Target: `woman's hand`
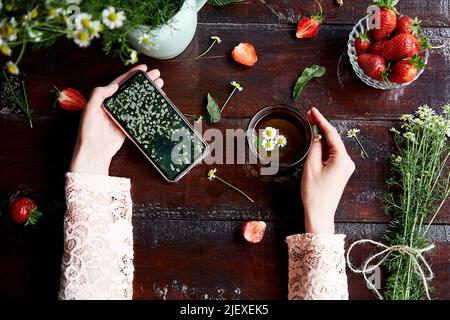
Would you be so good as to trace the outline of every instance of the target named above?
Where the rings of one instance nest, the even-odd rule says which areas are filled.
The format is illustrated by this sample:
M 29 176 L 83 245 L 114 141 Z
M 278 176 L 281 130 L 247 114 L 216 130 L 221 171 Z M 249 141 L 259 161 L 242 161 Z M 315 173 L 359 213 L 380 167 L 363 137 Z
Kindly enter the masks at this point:
M 121 130 L 110 118 L 102 107 L 104 100 L 114 94 L 118 88 L 118 84 L 125 79 L 131 74 L 139 70 L 147 71 L 147 65 L 138 65 L 116 79 L 109 85 L 105 87 L 98 87 L 93 90 L 85 109 L 82 114 L 78 136 L 70 167 L 70 172 L 108 175 L 111 160 L 116 153 L 122 146 L 126 136 Z M 147 73 L 157 86 L 161 88 L 164 83 L 160 76 L 160 71 L 156 69 L 148 72 Z
M 312 124 L 318 126 L 324 136 L 325 140 L 320 138 L 320 135 L 315 135 L 311 149 L 304 165 L 301 186 L 301 193 L 305 214 L 305 231 L 308 233 L 325 234 L 334 234 L 334 216 L 341 197 L 345 187 L 348 181 L 355 169 L 355 165 L 346 151 L 344 144 L 337 131 L 323 116 L 316 108 L 312 108 L 307 115 Z

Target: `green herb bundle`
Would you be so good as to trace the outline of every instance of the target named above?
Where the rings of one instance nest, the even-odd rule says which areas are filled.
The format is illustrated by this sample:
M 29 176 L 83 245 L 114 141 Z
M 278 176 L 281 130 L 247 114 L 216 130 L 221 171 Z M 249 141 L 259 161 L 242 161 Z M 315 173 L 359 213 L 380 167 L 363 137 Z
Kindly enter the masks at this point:
M 426 106 L 419 107 L 415 115 L 407 114 L 402 116 L 403 123 L 401 131 L 394 128 L 390 130 L 394 135 L 394 139 L 398 149 L 398 153 L 391 156 L 391 166 L 394 176 L 387 181 L 390 192 L 385 195 L 385 212 L 390 216 L 390 227 L 386 235 L 387 245 L 392 246 L 398 245 L 418 249 L 422 249 L 430 244 L 427 233 L 431 225 L 449 197 L 449 175 L 448 164 L 450 148 L 449 142 L 450 130 L 450 106 L 446 105 L 442 116 L 436 114 L 434 110 Z M 423 279 L 418 273 L 412 256 L 395 250 L 388 256 L 384 263 L 389 273 L 384 291 L 384 298 L 395 300 L 415 300 L 424 299 L 426 295 Z

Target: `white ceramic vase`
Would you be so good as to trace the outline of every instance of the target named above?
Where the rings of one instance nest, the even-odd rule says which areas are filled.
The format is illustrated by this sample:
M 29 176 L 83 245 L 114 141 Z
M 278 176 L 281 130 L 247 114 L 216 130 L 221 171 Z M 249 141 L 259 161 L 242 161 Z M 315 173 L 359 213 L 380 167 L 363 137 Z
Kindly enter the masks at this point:
M 163 26 L 153 29 L 147 26 L 142 26 L 129 33 L 128 38 L 129 43 L 140 53 L 156 59 L 170 59 L 182 53 L 193 39 L 197 26 L 197 13 L 208 0 L 185 0 L 177 14 Z M 151 40 L 146 43 L 139 41 L 143 34 L 148 34 Z

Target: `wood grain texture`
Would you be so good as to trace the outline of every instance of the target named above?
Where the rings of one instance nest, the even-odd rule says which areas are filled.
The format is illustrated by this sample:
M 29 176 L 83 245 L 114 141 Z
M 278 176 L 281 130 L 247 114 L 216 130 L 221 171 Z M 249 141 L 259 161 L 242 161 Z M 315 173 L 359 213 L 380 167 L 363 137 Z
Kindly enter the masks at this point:
M 355 75 L 344 54 L 349 31 L 371 1 L 346 1 L 343 8 L 336 7 L 333 0 L 322 1 L 327 19 L 317 38 L 304 41 L 295 39 L 295 24 L 299 17 L 314 9 L 313 1 L 279 0 L 250 0 L 219 9 L 206 6 L 200 13 L 198 30 L 193 41 L 184 53 L 175 59 L 160 61 L 142 57 L 140 61 L 160 70 L 166 83 L 164 90 L 183 113 L 203 114 L 206 94 L 210 92 L 220 103 L 230 92 L 229 80 L 238 80 L 245 90 L 234 97 L 224 112 L 222 122 L 216 127 L 222 132 L 227 128 L 246 128 L 250 117 L 264 106 L 277 103 L 291 104 L 303 112 L 315 105 L 331 120 L 345 138 L 346 129 L 357 127 L 362 131 L 362 141 L 370 156 L 368 160 L 362 159 L 355 141 L 344 140 L 357 168 L 346 189 L 337 213 L 338 230 L 349 234 L 348 242 L 365 237 L 380 238 L 387 219 L 382 210 L 381 197 L 385 191 L 384 181 L 390 175 L 386 159 L 394 147 L 388 131 L 400 114 L 414 111 L 421 103 L 439 107 L 450 100 L 450 27 L 450 0 L 401 0 L 399 10 L 427 21 L 425 31 L 434 44 L 446 44 L 444 49 L 432 51 L 428 68 L 417 82 L 402 90 L 383 92 L 367 87 Z M 205 175 L 210 166 L 204 164 L 197 167 L 177 184 L 167 184 L 132 144 L 127 142 L 114 159 L 110 174 L 131 177 L 132 183 L 135 268 L 134 297 L 141 299 L 285 299 L 287 292 L 287 256 L 284 236 L 303 231 L 303 218 L 299 192 L 300 170 L 278 177 L 260 177 L 256 167 L 249 165 L 217 165 L 220 174 L 245 190 L 256 200 L 255 205 L 216 182 L 207 182 Z M 2 94 L 0 105 L 0 299 L 55 299 L 58 291 L 60 262 L 62 251 L 62 221 L 65 210 L 64 197 L 64 176 L 69 164 L 78 127 L 79 113 L 68 113 L 53 107 L 52 87 L 75 87 L 88 96 L 93 87 L 106 84 L 127 69 L 118 58 L 104 55 L 99 42 L 82 51 L 64 38 L 50 49 L 27 53 L 21 66 L 33 110 L 34 129 L 29 129 L 23 116 L 10 112 Z M 433 233 L 433 240 L 438 244 L 431 257 L 436 278 L 432 285 L 436 288 L 435 298 L 450 298 L 450 258 L 449 235 L 450 211 L 447 204 L 436 221 L 441 224 Z M 36 229 L 13 226 L 7 216 L 9 198 L 17 195 L 32 196 L 46 215 Z M 309 82 L 296 105 L 291 99 L 292 87 L 301 70 L 312 64 L 321 64 L 327 68 L 326 76 Z M 262 244 L 254 246 L 246 244 L 239 233 L 244 220 L 267 220 L 270 227 Z M 229 55 L 236 43 L 250 41 L 256 46 L 260 61 L 251 70 L 236 64 Z M 349 274 L 350 299 L 373 299 L 359 276 Z M 224 41 L 201 60 L 192 59 L 208 47 L 210 35 L 219 35 Z M 355 251 L 355 262 L 363 260 L 372 248 L 361 248 Z
M 191 219 L 215 219 L 228 220 L 241 219 L 294 220 L 303 212 L 299 194 L 300 169 L 274 176 L 260 176 L 258 168 L 249 164 L 221 165 L 211 165 L 203 164 L 196 167 L 178 183 L 172 184 L 166 182 L 131 143 L 127 142 L 114 159 L 111 168 L 111 175 L 130 177 L 132 181 L 132 193 L 134 204 L 134 216 L 142 218 Z M 0 193 L 7 197 L 18 192 L 42 198 L 41 206 L 58 208 L 58 214 L 62 215 L 64 211 L 63 198 L 64 174 L 68 167 L 78 126 L 78 117 L 72 114 L 68 116 L 63 115 L 51 117 L 39 121 L 35 120 L 35 130 L 28 129 L 20 114 L 7 120 L 0 120 L 0 143 L 3 151 L 0 169 Z M 381 121 L 364 121 L 336 120 L 332 122 L 341 133 L 349 152 L 356 164 L 356 170 L 345 191 L 337 215 L 337 222 L 384 222 L 387 218 L 383 213 L 381 200 L 384 190 L 384 182 L 389 174 L 387 159 L 394 147 L 388 129 L 397 123 Z M 206 172 L 213 167 L 217 167 L 220 175 L 246 190 L 255 200 L 254 204 L 235 192 L 216 181 L 210 182 L 206 179 Z M 354 127 L 361 128 L 363 134 L 360 138 L 371 158 L 363 159 L 356 143 L 345 136 L 347 130 Z M 225 119 L 216 127 L 223 132 L 227 129 L 246 129 L 249 120 L 239 119 Z M 436 221 L 442 223 L 450 223 L 450 212 L 446 207 Z
M 228 6 L 223 8 L 217 8 L 209 6 L 205 6 L 200 17 L 200 21 L 204 23 L 235 23 L 239 24 L 248 23 L 261 23 L 276 24 L 297 23 L 299 18 L 310 13 L 314 13 L 318 11 L 318 7 L 313 0 L 248 0 L 244 2 Z M 449 26 L 450 22 L 450 2 L 447 0 L 440 1 L 428 0 L 403 0 L 397 5 L 398 11 L 402 14 L 406 14 L 412 17 L 418 16 L 426 25 L 439 26 Z M 336 5 L 335 0 L 322 0 L 321 2 L 326 19 L 324 24 L 355 24 L 361 17 L 365 15 L 367 6 L 372 4 L 373 0 L 344 0 L 344 6 L 340 7 Z
M 258 245 L 251 245 L 245 242 L 240 234 L 243 221 L 195 221 L 185 220 L 143 219 L 135 218 L 133 222 L 134 234 L 135 264 L 134 299 L 243 299 L 287 299 L 287 251 L 284 237 L 302 230 L 291 223 L 269 223 L 266 235 L 262 243 Z M 56 300 L 59 283 L 59 272 L 62 249 L 62 219 L 49 218 L 45 220 L 35 229 L 17 227 L 9 225 L 5 217 L 0 217 L 0 284 L 0 300 L 20 299 L 31 300 Z M 448 264 L 450 257 L 450 246 L 448 242 L 440 242 L 429 258 L 433 266 L 436 277 L 432 284 L 435 289 L 434 299 L 448 299 L 450 292 L 447 284 L 450 280 L 450 268 Z M 351 299 L 373 299 L 374 297 L 364 285 L 362 277 L 348 271 L 349 293 Z M 356 265 L 364 260 L 374 248 L 368 247 L 355 248 L 352 260 Z M 348 238 L 347 245 L 356 239 Z
M 223 117 L 248 118 L 264 106 L 276 103 L 294 104 L 304 110 L 315 105 L 328 117 L 346 119 L 390 120 L 398 118 L 400 114 L 414 111 L 419 105 L 426 104 L 440 108 L 450 95 L 450 51 L 446 49 L 433 50 L 426 70 L 418 80 L 402 90 L 382 91 L 368 87 L 357 78 L 345 54 L 350 26 L 324 26 L 316 39 L 302 41 L 295 38 L 295 29 L 290 26 L 252 25 L 200 25 L 193 41 L 183 54 L 176 58 L 166 61 L 157 61 L 147 58 L 141 58 L 141 62 L 148 64 L 150 68 L 159 68 L 166 82 L 164 90 L 177 106 L 186 113 L 195 114 L 203 113 L 208 91 L 219 103 L 223 103 L 231 90 L 230 81 L 237 80 L 243 85 L 245 91 L 235 96 L 224 112 Z M 54 99 L 50 92 L 53 87 L 76 87 L 88 96 L 93 87 L 106 84 L 127 69 L 118 58 L 103 55 L 99 44 L 81 51 L 64 38 L 51 50 L 28 53 L 22 64 L 32 107 L 36 114 L 50 114 L 56 112 L 51 107 Z M 302 92 L 298 102 L 294 103 L 291 97 L 294 84 L 303 69 L 313 64 L 323 65 L 327 70 L 324 77 L 311 81 Z M 243 41 L 248 41 L 254 44 L 258 53 L 259 61 L 252 69 L 234 63 L 230 54 L 234 46 Z M 426 30 L 434 44 L 450 45 L 450 28 L 430 28 Z M 192 60 L 210 44 L 210 35 L 219 35 L 223 41 L 219 46 L 215 46 L 206 59 Z

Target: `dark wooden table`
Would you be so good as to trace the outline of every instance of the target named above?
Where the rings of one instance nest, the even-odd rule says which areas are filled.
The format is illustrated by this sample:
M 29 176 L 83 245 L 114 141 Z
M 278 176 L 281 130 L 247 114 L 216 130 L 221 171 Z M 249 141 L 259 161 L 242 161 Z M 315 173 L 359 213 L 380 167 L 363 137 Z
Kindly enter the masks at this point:
M 199 114 L 204 110 L 206 92 L 211 92 L 221 102 L 229 92 L 229 80 L 238 80 L 246 89 L 229 103 L 218 128 L 246 128 L 250 117 L 264 106 L 275 103 L 290 104 L 303 111 L 316 105 L 339 129 L 357 168 L 346 189 L 336 217 L 338 230 L 348 234 L 348 242 L 365 237 L 380 239 L 388 218 L 383 214 L 381 198 L 384 191 L 384 180 L 389 174 L 387 158 L 394 145 L 388 131 L 402 113 L 413 112 L 419 105 L 426 104 L 437 107 L 450 100 L 450 0 L 401 0 L 399 11 L 425 20 L 426 32 L 434 44 L 445 44 L 446 48 L 432 52 L 428 68 L 419 80 L 402 90 L 384 92 L 367 87 L 354 74 L 344 54 L 348 35 L 353 25 L 364 13 L 369 1 L 347 1 L 341 9 L 331 0 L 322 1 L 327 19 L 316 39 L 300 41 L 294 38 L 297 18 L 315 9 L 312 1 L 282 0 L 251 0 L 219 9 L 207 6 L 200 12 L 197 34 L 185 53 L 166 62 L 141 57 L 142 62 L 161 70 L 166 83 L 164 90 L 184 113 Z M 131 177 L 132 183 L 135 264 L 134 295 L 135 299 L 285 299 L 287 294 L 287 253 L 284 237 L 303 230 L 303 215 L 299 192 L 299 172 L 282 178 L 262 178 L 248 165 L 219 165 L 220 174 L 246 189 L 256 200 L 254 204 L 219 183 L 209 183 L 205 177 L 208 165 L 199 165 L 178 184 L 167 184 L 128 141 L 112 162 L 111 175 Z M 87 95 L 94 86 L 104 84 L 127 69 L 117 58 L 103 55 L 99 43 L 83 51 L 63 39 L 48 50 L 27 53 L 21 66 L 27 85 L 33 112 L 34 129 L 29 129 L 23 115 L 4 112 L 0 115 L 0 197 L 1 204 L 0 231 L 0 299 L 56 299 L 58 291 L 63 237 L 62 222 L 65 209 L 63 189 L 64 181 L 75 139 L 80 115 L 52 108 L 51 87 L 76 87 Z M 435 278 L 435 298 L 450 298 L 450 213 L 447 205 L 438 218 L 431 236 L 437 247 L 431 256 Z M 12 226 L 7 216 L 9 198 L 17 194 L 34 197 L 46 216 L 35 229 Z M 292 87 L 301 70 L 312 64 L 321 64 L 328 70 L 323 78 L 312 81 L 304 90 L 298 104 L 291 100 Z M 258 52 L 259 61 L 254 68 L 248 69 L 233 62 L 230 56 L 231 49 L 241 41 L 253 42 Z M 241 238 L 240 229 L 245 220 L 261 219 L 268 222 L 268 231 L 261 245 L 249 245 Z M 350 299 L 373 298 L 360 277 L 349 272 Z M 362 128 L 362 141 L 371 157 L 364 161 L 355 142 L 344 138 L 346 130 L 354 127 Z M 206 48 L 212 35 L 219 35 L 224 42 L 214 48 L 205 60 L 191 60 Z M 356 252 L 355 260 L 368 255 L 368 248 Z

